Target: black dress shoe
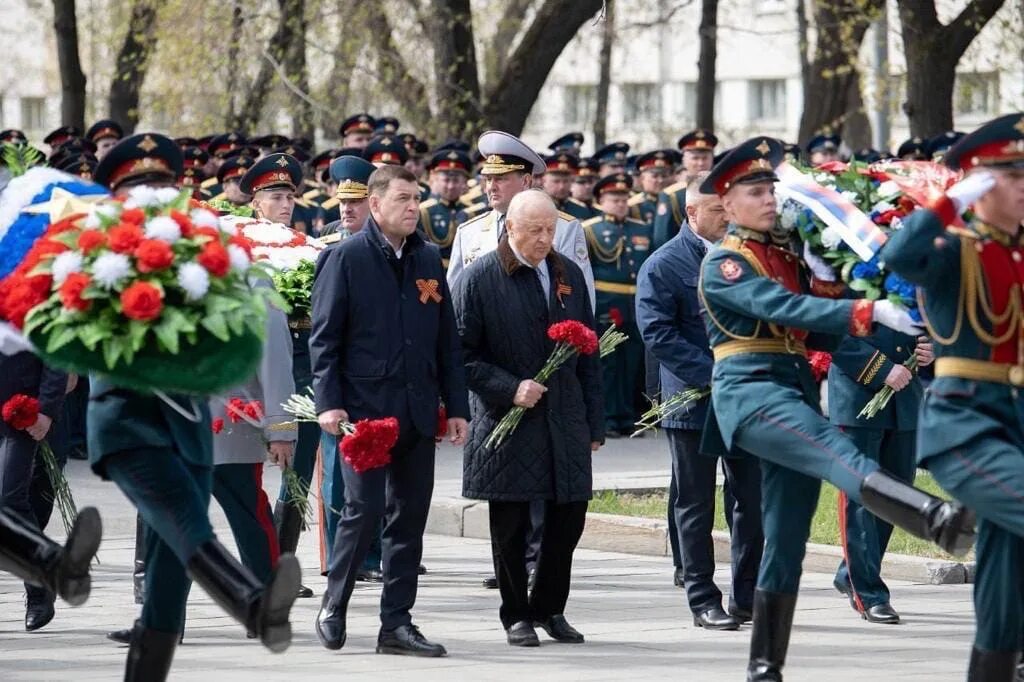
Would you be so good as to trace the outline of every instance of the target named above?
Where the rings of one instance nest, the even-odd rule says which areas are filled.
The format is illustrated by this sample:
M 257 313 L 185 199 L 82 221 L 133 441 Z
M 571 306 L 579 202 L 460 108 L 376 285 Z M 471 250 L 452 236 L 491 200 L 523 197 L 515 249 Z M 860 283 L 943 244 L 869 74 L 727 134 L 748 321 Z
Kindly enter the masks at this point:
M 518 621 L 506 630 L 508 645 L 522 647 L 536 647 L 540 646 L 540 641 L 533 626 L 527 621 Z
M 719 606 L 715 606 L 695 616 L 693 621 L 695 626 L 710 630 L 737 630 L 740 626 L 740 622 L 733 616 L 727 613 Z
M 483 586 L 487 589 L 498 589 L 498 584 L 496 576 L 490 576 L 492 577 L 485 578 L 482 582 Z
M 356 580 L 363 582 L 379 583 L 383 582 L 383 576 L 382 571 L 375 569 L 360 569 L 356 574 Z
M 55 614 L 54 604 L 55 598 L 54 594 L 43 588 L 31 586 L 27 591 L 25 620 L 24 621 L 26 631 L 30 632 L 38 630 L 51 622 Z
M 131 644 L 133 629 L 123 629 L 121 630 L 112 631 L 107 633 L 107 638 L 112 641 L 121 644 Z
M 747 623 L 752 621 L 752 611 L 749 609 L 743 609 L 731 603 L 728 609 L 729 616 L 730 615 L 742 624 Z
M 889 603 L 883 603 L 865 609 L 862 613 L 862 617 L 869 622 L 873 623 L 888 624 L 898 624 L 900 621 L 900 616 Z
M 315 595 L 312 589 L 306 586 L 300 584 L 297 594 L 297 598 L 311 598 Z
M 318 614 L 315 624 L 316 633 L 322 645 L 326 648 L 332 650 L 338 650 L 344 646 L 346 639 L 346 628 L 345 615 L 340 608 L 323 606 Z
M 535 622 L 534 625 L 541 628 L 553 639 L 562 643 L 584 643 L 584 636 L 569 624 L 563 614 L 556 614 L 544 620 Z
M 674 571 L 673 578 L 673 586 L 681 588 L 685 588 L 684 577 L 684 572 L 681 567 L 677 567 Z
M 442 645 L 431 642 L 422 635 L 417 626 L 408 624 L 389 631 L 381 630 L 378 636 L 378 641 L 375 653 L 382 654 L 407 655 L 425 657 L 443 657 L 447 655 L 446 649 Z

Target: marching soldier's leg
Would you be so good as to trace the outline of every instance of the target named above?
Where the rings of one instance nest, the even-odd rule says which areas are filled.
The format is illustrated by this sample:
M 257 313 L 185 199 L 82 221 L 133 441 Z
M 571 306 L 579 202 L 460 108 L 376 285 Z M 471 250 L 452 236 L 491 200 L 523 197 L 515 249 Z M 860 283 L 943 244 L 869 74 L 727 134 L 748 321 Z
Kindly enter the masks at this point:
M 780 682 L 792 626 L 807 540 L 820 490 L 821 480 L 766 461 L 761 463 L 763 520 L 765 544 L 753 605 L 753 626 L 747 677 L 748 682 Z
M 100 544 L 102 528 L 98 511 L 94 507 L 83 508 L 76 518 L 70 534 L 64 547 L 49 539 L 24 518 L 8 509 L 0 508 L 0 569 L 12 573 L 24 581 L 44 587 L 58 594 L 71 605 L 80 605 L 86 601 L 90 593 L 91 581 L 89 574 L 89 566 Z
M 977 623 L 975 639 L 969 665 L 968 682 L 1014 682 L 1019 657 L 1021 641 L 1024 636 L 1024 578 L 1021 573 L 1021 567 L 1024 563 L 1024 539 L 982 518 L 980 522 L 977 546 L 977 571 L 975 579 L 974 597 Z

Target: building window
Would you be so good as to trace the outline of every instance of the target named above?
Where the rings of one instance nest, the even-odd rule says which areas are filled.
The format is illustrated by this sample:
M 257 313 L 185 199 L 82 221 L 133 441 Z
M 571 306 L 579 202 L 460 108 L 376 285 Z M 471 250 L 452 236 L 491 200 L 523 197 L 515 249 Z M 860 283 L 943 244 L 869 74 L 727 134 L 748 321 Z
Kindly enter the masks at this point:
M 685 127 L 696 125 L 697 115 L 697 82 L 683 82 L 680 91 L 677 118 L 680 119 L 680 123 Z M 714 117 L 717 121 L 720 115 L 722 98 L 721 89 L 721 82 L 716 82 L 715 86 L 714 103 Z
M 564 98 L 564 123 L 568 125 L 584 126 L 588 125 L 593 121 L 596 107 L 596 85 L 571 85 L 565 87 Z
M 621 93 L 623 104 L 623 123 L 661 122 L 661 99 L 660 90 L 657 84 L 647 83 L 630 83 L 621 85 Z
M 21 100 L 21 128 L 24 130 L 43 130 L 45 123 L 45 99 L 36 97 L 23 97 Z
M 754 80 L 749 82 L 750 119 L 754 121 L 768 120 L 773 121 L 780 121 L 785 119 L 786 109 L 786 80 Z
M 999 90 L 998 73 L 963 73 L 956 76 L 954 98 L 955 114 L 962 115 L 992 116 L 996 114 L 998 107 Z

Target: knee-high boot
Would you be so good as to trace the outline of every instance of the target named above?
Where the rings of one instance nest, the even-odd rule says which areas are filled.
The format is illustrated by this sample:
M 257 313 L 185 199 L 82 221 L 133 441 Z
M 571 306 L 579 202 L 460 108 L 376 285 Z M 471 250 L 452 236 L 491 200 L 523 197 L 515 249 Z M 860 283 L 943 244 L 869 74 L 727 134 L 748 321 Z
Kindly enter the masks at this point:
M 788 647 L 797 598 L 797 594 L 786 594 L 769 592 L 758 589 L 754 592 L 753 609 L 753 626 L 747 675 L 748 682 L 782 682 L 782 672 Z

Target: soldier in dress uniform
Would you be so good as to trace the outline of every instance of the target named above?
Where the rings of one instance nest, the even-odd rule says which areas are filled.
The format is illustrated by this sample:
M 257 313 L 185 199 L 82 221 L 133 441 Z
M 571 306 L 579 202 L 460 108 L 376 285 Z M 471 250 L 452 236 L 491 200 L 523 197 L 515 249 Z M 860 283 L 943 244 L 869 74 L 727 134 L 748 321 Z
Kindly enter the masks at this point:
M 578 158 L 577 167 L 570 190 L 573 199 L 585 205 L 592 213 L 596 213 L 593 204 L 593 187 L 599 178 L 597 174 L 598 166 L 597 162 L 589 157 Z
M 838 135 L 825 133 L 816 135 L 807 143 L 806 148 L 809 161 L 812 166 L 818 166 L 827 163 L 840 160 L 839 152 L 841 143 L 841 139 Z
M 374 136 L 375 124 L 375 119 L 367 113 L 358 113 L 346 118 L 339 127 L 339 132 L 342 146 L 362 149 L 366 147 L 370 140 Z
M 628 216 L 628 200 L 633 183 L 627 174 L 617 173 L 600 179 L 594 187 L 595 201 L 601 214 L 585 221 L 583 225 L 594 273 L 596 296 L 596 317 L 600 334 L 613 323 L 630 337 L 615 352 L 602 360 L 606 430 L 608 434 L 628 435 L 632 433 L 636 418 L 635 401 L 638 390 L 642 389 L 642 370 L 643 346 L 635 320 L 636 277 L 642 264 L 651 252 L 651 226 Z
M 463 152 L 452 150 L 441 150 L 434 154 L 427 165 L 431 190 L 430 197 L 420 204 L 420 216 L 418 228 L 430 242 L 438 246 L 441 252 L 442 262 L 447 270 L 453 242 L 458 225 L 466 221 L 467 217 L 458 201 L 459 196 L 464 192 L 471 167 L 469 156 Z
M 103 478 L 112 480 L 137 507 L 146 527 L 146 591 L 142 613 L 133 630 L 124 678 L 130 682 L 166 679 L 174 651 L 182 632 L 189 579 L 194 580 L 232 617 L 258 636 L 271 651 L 282 651 L 290 644 L 291 632 L 288 615 L 299 585 L 300 569 L 294 556 L 282 556 L 269 582 L 260 581 L 217 540 L 207 515 L 213 475 L 211 418 L 205 399 L 179 395 L 158 396 L 121 388 L 98 376 L 93 376 L 88 413 L 88 452 L 93 470 Z M 170 139 L 152 132 L 126 137 L 107 154 L 97 167 L 96 180 L 118 196 L 137 185 L 173 187 L 182 171 L 182 152 Z
M 612 142 L 597 150 L 592 157 L 598 164 L 598 177 L 601 178 L 617 173 L 623 173 L 627 172 L 628 153 L 630 148 L 629 144 L 622 142 Z
M 300 180 L 295 189 L 294 205 L 291 217 L 291 222 L 286 224 L 293 229 L 308 235 L 314 235 L 314 228 L 319 212 L 319 206 L 303 197 L 299 191 L 302 186 L 302 176 L 300 172 Z M 291 157 L 299 163 L 300 169 L 311 160 L 311 155 L 303 148 L 289 142 L 286 146 L 274 149 L 270 155 L 284 154 Z
M 210 197 L 211 200 L 222 201 L 227 201 L 237 206 L 247 205 L 251 200 L 250 196 L 241 191 L 239 184 L 240 180 L 254 163 L 252 157 L 245 155 L 238 155 L 228 159 L 220 166 L 214 179 L 216 184 L 221 190 L 217 195 Z M 200 183 L 201 188 L 205 185 L 209 185 L 207 181 Z
M 57 168 L 60 170 L 87 180 L 92 180 L 98 163 L 97 159 L 93 156 L 88 154 L 82 154 L 64 158 Z
M 946 152 L 961 139 L 965 136 L 965 133 L 958 131 L 947 131 L 928 139 L 927 144 L 927 155 L 932 161 L 941 162 Z
M 309 163 L 310 175 L 305 181 L 301 197 L 317 210 L 313 223 L 314 234 L 319 235 L 324 225 L 338 219 L 336 203 L 330 210 L 324 210 L 324 203 L 333 196 L 334 188 L 329 171 L 331 161 L 339 155 L 339 149 L 330 148 L 313 156 Z
M 95 155 L 98 161 L 121 139 L 124 137 L 124 131 L 120 124 L 110 119 L 103 119 L 96 122 L 90 127 L 86 133 L 85 138 L 89 140 L 96 145 L 96 150 Z
M 657 208 L 659 195 L 671 184 L 675 169 L 681 159 L 679 153 L 670 149 L 649 152 L 638 156 L 636 162 L 639 179 L 639 191 L 629 199 L 630 217 L 653 226 Z
M 681 136 L 677 142 L 677 146 L 682 156 L 682 166 L 675 183 L 664 188 L 658 195 L 653 226 L 654 249 L 659 247 L 677 234 L 681 226 L 686 221 L 685 200 L 686 187 L 698 173 L 709 171 L 713 163 L 714 149 L 718 141 L 716 136 L 710 131 L 698 129 Z
M 429 150 L 428 144 L 411 133 L 401 134 L 401 139 L 406 149 L 408 156 L 405 167 L 416 176 L 417 182 L 421 189 L 421 202 L 429 199 L 432 192 L 430 185 L 424 181 L 428 172 L 426 156 Z
M 60 126 L 49 133 L 45 136 L 43 142 L 49 146 L 51 150 L 51 154 L 71 139 L 80 138 L 82 134 L 81 129 L 75 126 Z
M 927 150 L 927 141 L 923 138 L 915 136 L 904 141 L 899 147 L 897 151 L 897 157 L 902 160 L 926 160 L 929 158 Z
M 803 151 L 799 145 L 791 143 L 783 143 L 783 159 L 791 163 L 802 163 L 803 155 Z
M 549 149 L 556 154 L 563 153 L 567 153 L 579 157 L 582 146 L 585 140 L 585 138 L 582 132 L 570 132 L 558 138 L 549 145 Z
M 923 402 L 918 433 L 917 458 L 943 488 L 977 513 L 980 518 L 974 596 L 977 624 L 968 673 L 969 682 L 1009 682 L 1015 679 L 1024 628 L 1024 583 L 1021 578 L 1024 553 L 1024 435 L 1020 391 L 1024 383 L 1024 312 L 1021 293 L 1024 280 L 1024 113 L 999 117 L 959 140 L 944 156 L 946 165 L 967 175 L 928 208 L 919 209 L 905 219 L 903 229 L 894 233 L 880 254 L 888 267 L 917 285 L 923 315 L 936 348 L 935 378 Z M 969 208 L 972 216 L 963 225 L 958 218 Z
M 571 193 L 573 180 L 579 165 L 579 159 L 571 153 L 562 151 L 545 158 L 546 171 L 542 179 L 542 186 L 545 192 L 551 197 L 559 211 L 571 215 L 582 222 L 595 214 L 590 206 L 572 198 Z
M 7 129 L 0 131 L 0 143 L 19 144 L 28 144 L 28 139 L 23 131 L 16 129 Z
M 827 480 L 877 516 L 954 553 L 965 553 L 973 539 L 973 515 L 958 504 L 945 502 L 908 485 L 881 470 L 878 462 L 865 457 L 851 440 L 821 415 L 819 393 L 806 358 L 806 346 L 830 349 L 842 335 L 868 336 L 875 322 L 914 336 L 919 329 L 904 309 L 888 301 L 840 300 L 813 295 L 840 297 L 845 289 L 825 263 L 808 258 L 814 277 L 808 286 L 799 257 L 788 249 L 770 244 L 768 234 L 776 224 L 775 169 L 783 155 L 780 141 L 759 136 L 740 144 L 716 165 L 700 188 L 720 195 L 731 222 L 726 236 L 704 259 L 700 289 L 715 365 L 712 375 L 712 409 L 704 433 L 701 451 L 712 454 L 748 452 L 761 459 L 764 536 L 766 540 L 753 606 L 753 628 L 747 676 L 748 681 L 780 681 L 793 619 L 806 543 L 822 480 Z
M 220 168 L 228 159 L 241 154 L 247 147 L 247 139 L 237 131 L 215 136 L 211 138 L 205 150 L 209 155 L 208 166 L 204 169 L 209 177 L 201 185 L 201 192 L 204 199 L 218 198 L 223 189 L 218 178 Z
M 194 198 L 201 199 L 201 184 L 206 178 L 203 170 L 209 158 L 208 154 L 197 146 L 181 147 L 183 158 L 183 172 L 179 180 L 179 186 L 190 189 Z
M 290 145 L 291 143 L 290 139 L 283 135 L 274 133 L 248 139 L 248 144 L 258 148 L 260 157 L 265 156 L 273 152 Z
M 371 139 L 363 150 L 363 158 L 377 166 L 386 165 L 404 165 L 408 158 L 408 153 L 400 137 L 389 134 L 382 134 Z

